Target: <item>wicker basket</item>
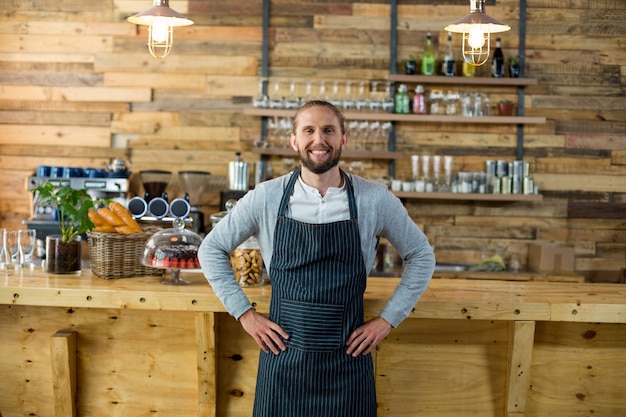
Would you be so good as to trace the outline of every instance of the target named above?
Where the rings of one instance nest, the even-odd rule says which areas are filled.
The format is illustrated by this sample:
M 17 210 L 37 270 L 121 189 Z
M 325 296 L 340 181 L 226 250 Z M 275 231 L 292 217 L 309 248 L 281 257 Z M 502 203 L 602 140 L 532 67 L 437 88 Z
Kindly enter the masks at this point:
M 130 234 L 124 235 L 125 234 L 87 232 L 90 254 L 90 260 L 92 273 L 97 276 L 104 279 L 119 278 L 123 278 L 148 275 L 163 275 L 164 269 L 147 267 L 141 264 L 141 259 L 144 250 L 145 244 L 153 233 Z

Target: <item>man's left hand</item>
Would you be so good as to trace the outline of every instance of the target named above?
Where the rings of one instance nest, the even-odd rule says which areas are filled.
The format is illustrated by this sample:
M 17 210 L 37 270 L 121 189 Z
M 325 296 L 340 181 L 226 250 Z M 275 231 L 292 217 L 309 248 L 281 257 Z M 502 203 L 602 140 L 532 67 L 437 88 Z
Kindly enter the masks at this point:
M 347 349 L 346 353 L 354 357 L 368 354 L 373 351 L 380 341 L 384 339 L 390 332 L 393 326 L 381 317 L 377 317 L 367 322 L 352 332 L 352 333 L 347 340 Z

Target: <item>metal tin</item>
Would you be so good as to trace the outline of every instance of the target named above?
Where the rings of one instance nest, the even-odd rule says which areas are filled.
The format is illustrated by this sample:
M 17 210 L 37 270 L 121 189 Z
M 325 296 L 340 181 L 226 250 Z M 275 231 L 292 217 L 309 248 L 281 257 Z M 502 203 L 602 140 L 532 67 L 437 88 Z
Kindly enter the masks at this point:
M 496 161 L 494 160 L 487 160 L 485 161 L 486 167 L 486 173 L 492 176 L 496 176 Z
M 508 175 L 508 173 L 509 165 L 507 161 L 503 160 L 498 160 L 496 163 L 496 176 L 500 177 L 504 177 Z
M 511 177 L 505 176 L 500 178 L 500 186 L 501 194 L 510 194 L 511 192 Z
M 525 194 L 532 194 L 535 192 L 534 189 L 534 181 L 532 177 L 524 177 L 522 181 L 522 193 Z

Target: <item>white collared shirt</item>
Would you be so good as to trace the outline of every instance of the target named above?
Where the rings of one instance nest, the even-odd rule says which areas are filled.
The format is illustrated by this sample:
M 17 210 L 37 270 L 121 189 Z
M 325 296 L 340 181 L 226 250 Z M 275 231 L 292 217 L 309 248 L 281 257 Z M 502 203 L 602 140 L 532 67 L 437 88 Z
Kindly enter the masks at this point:
M 295 220 L 307 223 L 318 224 L 328 223 L 350 219 L 347 189 L 345 183 L 340 187 L 329 187 L 325 195 L 323 197 L 317 189 L 308 185 L 299 177 L 294 185 L 294 189 L 288 205 L 287 216 Z

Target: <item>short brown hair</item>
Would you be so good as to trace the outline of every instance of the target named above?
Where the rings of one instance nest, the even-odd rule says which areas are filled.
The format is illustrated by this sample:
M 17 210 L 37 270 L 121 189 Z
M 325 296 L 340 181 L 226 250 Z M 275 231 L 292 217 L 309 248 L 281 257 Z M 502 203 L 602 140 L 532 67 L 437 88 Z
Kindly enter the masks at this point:
M 292 127 L 292 131 L 295 135 L 297 128 L 298 118 L 301 112 L 314 107 L 325 107 L 329 109 L 334 112 L 338 120 L 340 127 L 342 136 L 345 134 L 345 117 L 341 111 L 337 107 L 331 103 L 323 100 L 310 100 L 302 105 L 296 112 L 293 119 Z

